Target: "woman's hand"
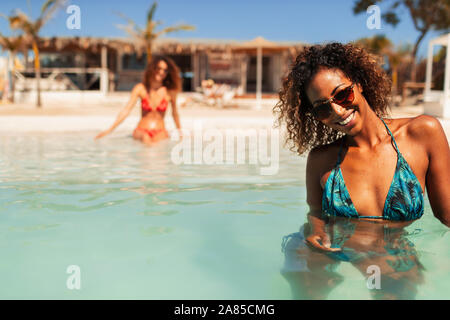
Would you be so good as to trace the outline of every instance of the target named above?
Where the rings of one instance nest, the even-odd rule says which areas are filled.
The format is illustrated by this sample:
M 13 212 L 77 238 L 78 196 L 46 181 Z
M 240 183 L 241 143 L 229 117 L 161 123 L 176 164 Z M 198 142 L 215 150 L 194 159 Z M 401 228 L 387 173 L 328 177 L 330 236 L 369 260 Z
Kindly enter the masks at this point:
M 109 131 L 111 130 L 107 130 L 100 132 L 94 139 L 96 140 L 102 138 L 111 132 Z
M 110 133 L 121 123 L 125 120 L 130 113 L 132 109 L 136 103 L 139 97 L 146 95 L 146 90 L 143 84 L 139 83 L 139 84 L 135 85 L 131 93 L 131 95 L 130 99 L 127 104 L 119 113 L 115 121 L 112 126 L 108 129 L 99 133 L 95 138 L 95 140 L 99 139 L 105 136 Z
M 318 233 L 314 233 L 307 237 L 305 242 L 312 247 L 319 250 L 323 251 L 332 252 L 337 252 L 342 250 L 339 248 L 331 248 L 331 243 L 329 237 L 326 233 L 322 232 Z

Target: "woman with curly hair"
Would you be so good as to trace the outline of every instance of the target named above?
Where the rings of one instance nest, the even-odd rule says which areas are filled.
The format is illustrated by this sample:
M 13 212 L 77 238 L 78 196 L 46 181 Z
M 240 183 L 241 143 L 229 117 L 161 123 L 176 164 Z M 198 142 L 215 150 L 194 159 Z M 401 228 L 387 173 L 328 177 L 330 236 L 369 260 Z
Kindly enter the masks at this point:
M 146 144 L 151 145 L 161 140 L 168 138 L 168 134 L 164 124 L 164 116 L 170 102 L 172 109 L 172 115 L 177 129 L 181 132 L 180 122 L 176 105 L 176 100 L 177 94 L 181 89 L 181 81 L 179 68 L 176 65 L 170 58 L 161 56 L 154 56 L 151 62 L 147 67 L 145 71 L 143 81 L 135 86 L 132 90 L 130 99 L 126 106 L 120 112 L 112 126 L 108 129 L 98 134 L 95 139 L 101 138 L 110 133 L 121 123 L 126 119 L 139 98 L 141 99 L 142 117 L 133 133 L 133 138 Z
M 387 119 L 391 82 L 373 57 L 364 50 L 351 44 L 332 43 L 325 45 L 316 45 L 306 48 L 300 53 L 283 84 L 279 102 L 273 110 L 278 113 L 278 122 L 287 124 L 287 140 L 300 155 L 309 151 L 306 172 L 307 202 L 310 208 L 308 222 L 295 238 L 304 240 L 309 246 L 296 249 L 296 257 L 301 250 L 308 258 L 319 252 L 325 252 L 332 260 L 321 257 L 316 261 L 324 261 L 323 267 L 331 261 L 342 260 L 354 262 L 363 271 L 367 261 L 373 260 L 370 252 L 376 252 L 378 264 L 390 259 L 380 258 L 380 252 L 389 255 L 385 248 L 387 239 L 378 239 L 387 225 L 401 229 L 422 216 L 424 211 L 423 192 L 426 186 L 433 213 L 443 224 L 450 227 L 450 152 L 445 134 L 438 120 L 430 116 L 423 115 L 413 118 Z M 332 222 L 342 218 L 353 226 L 351 234 L 346 237 L 336 235 L 337 229 L 330 231 Z M 412 253 L 407 258 L 414 262 L 408 264 L 413 268 L 420 269 L 420 265 Z M 380 244 L 368 250 L 367 241 Z M 398 231 L 397 242 L 402 233 Z M 389 272 L 397 271 L 391 268 Z M 314 250 L 309 252 L 308 247 Z

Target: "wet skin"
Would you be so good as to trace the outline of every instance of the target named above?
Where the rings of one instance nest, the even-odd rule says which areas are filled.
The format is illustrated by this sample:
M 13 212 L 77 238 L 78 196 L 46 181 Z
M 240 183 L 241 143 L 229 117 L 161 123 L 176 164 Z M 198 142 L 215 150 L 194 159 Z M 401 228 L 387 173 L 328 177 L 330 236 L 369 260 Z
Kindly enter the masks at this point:
M 333 289 L 345 279 L 336 270 L 342 261 L 351 263 L 360 273 L 362 282 L 366 282 L 369 275 L 367 271 L 369 266 L 377 266 L 380 271 L 380 279 L 381 289 L 371 289 L 370 293 L 374 299 L 413 299 L 418 291 L 418 286 L 423 283 L 423 268 L 419 260 L 414 246 L 407 238 L 407 233 L 402 229 L 412 222 L 401 222 L 385 225 L 365 220 L 347 219 L 337 218 L 329 223 L 326 232 L 334 246 L 339 246 L 341 250 L 338 255 L 333 254 L 326 254 L 322 251 L 302 245 L 286 253 L 286 260 L 298 259 L 306 262 L 307 270 L 295 270 L 283 271 L 282 274 L 289 283 L 295 299 L 325 299 Z M 303 236 L 307 238 L 311 231 L 310 227 L 307 223 Z
M 381 216 L 397 164 L 397 153 L 393 145 L 392 140 L 384 125 L 367 103 L 360 85 L 356 84 L 354 88 L 355 97 L 353 103 L 345 108 L 332 102 L 330 116 L 321 122 L 346 134 L 342 157 L 341 170 L 352 201 L 359 215 Z M 408 118 L 385 120 L 393 135 L 400 151 L 416 176 L 423 190 L 427 190 L 434 215 L 445 225 L 450 226 L 450 163 L 450 152 L 445 134 L 438 120 L 429 116 L 422 115 L 414 118 Z M 323 188 L 337 160 L 341 139 L 334 143 L 313 149 L 308 156 L 306 181 L 307 185 L 307 199 L 312 215 L 321 216 L 321 208 Z M 353 83 L 340 70 L 323 68 L 318 71 L 309 84 L 306 93 L 314 107 L 323 100 L 327 100 L 335 93 Z M 353 112 L 355 117 L 346 127 L 337 123 L 343 120 Z
M 330 103 L 331 111 L 328 118 L 321 120 L 323 124 L 345 133 L 345 137 L 329 145 L 314 148 L 308 155 L 306 174 L 307 200 L 310 210 L 308 214 L 308 231 L 304 234 L 307 245 L 299 249 L 303 258 L 307 261 L 310 272 L 288 272 L 283 274 L 290 282 L 293 291 L 298 297 L 325 298 L 332 288 L 342 281 L 342 276 L 330 270 L 330 266 L 336 265 L 336 261 L 329 257 L 330 251 L 339 254 L 343 248 L 332 248 L 332 238 L 328 231 L 330 227 L 329 222 L 322 218 L 322 201 L 323 189 L 332 169 L 336 164 L 340 145 L 344 142 L 341 167 L 344 180 L 354 206 L 360 216 L 381 216 L 397 164 L 397 154 L 391 138 L 382 122 L 368 104 L 363 94 L 362 86 L 355 82 L 354 91 L 354 100 L 350 105 L 343 107 L 335 103 Z M 385 120 L 397 143 L 399 149 L 417 178 L 423 190 L 427 192 L 434 216 L 450 228 L 450 149 L 444 132 L 438 120 L 429 116 L 422 115 L 417 117 Z M 414 283 L 421 283 L 420 265 L 413 252 L 409 258 L 412 266 L 409 270 L 396 274 L 393 268 L 397 262 L 388 262 L 390 254 L 386 250 L 386 239 L 382 237 L 385 226 L 391 227 L 397 224 L 410 224 L 411 222 L 393 222 L 380 219 L 369 219 L 364 227 L 358 226 L 345 242 L 345 246 L 359 252 L 377 252 L 381 255 L 372 254 L 351 263 L 366 276 L 366 266 L 373 264 L 380 266 L 386 283 L 390 283 L 390 289 L 396 286 L 404 288 L 405 292 L 415 292 Z M 322 68 L 314 75 L 306 89 L 307 96 L 314 107 L 334 96 L 338 92 L 354 83 L 339 70 Z M 396 298 L 403 293 L 388 291 L 378 294 L 378 298 Z M 338 124 L 350 116 L 354 117 L 346 126 Z M 397 231 L 398 239 L 402 239 L 402 231 Z M 396 243 L 394 238 L 387 240 L 391 243 Z M 402 245 L 410 245 L 402 240 Z

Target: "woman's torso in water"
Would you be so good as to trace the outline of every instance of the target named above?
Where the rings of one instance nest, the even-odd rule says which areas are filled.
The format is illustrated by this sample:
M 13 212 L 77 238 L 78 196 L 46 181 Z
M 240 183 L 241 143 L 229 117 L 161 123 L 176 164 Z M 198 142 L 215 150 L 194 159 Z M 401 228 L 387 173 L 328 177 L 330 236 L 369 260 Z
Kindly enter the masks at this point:
M 385 202 L 396 168 L 398 154 L 392 143 L 390 135 L 386 133 L 384 140 L 371 151 L 362 151 L 354 147 L 345 147 L 342 153 L 343 160 L 340 165 L 344 181 L 354 206 L 360 216 L 381 216 L 384 208 Z M 428 166 L 428 157 L 424 144 L 411 134 L 411 130 L 418 118 L 407 118 L 403 119 L 385 120 L 395 138 L 396 142 L 401 153 L 408 163 L 418 180 L 423 190 L 425 190 L 425 179 Z M 343 140 L 339 140 L 327 146 L 321 147 L 320 156 L 320 163 L 316 163 L 320 172 L 320 185 L 323 190 L 332 170 L 336 165 L 336 160 Z
M 165 130 L 164 119 L 165 113 L 170 102 L 171 102 L 171 98 L 168 91 L 166 87 L 162 87 L 156 90 L 147 91 L 145 87 L 142 84 L 142 92 L 140 96 L 141 101 L 141 108 L 142 116 L 136 128 L 150 130 Z

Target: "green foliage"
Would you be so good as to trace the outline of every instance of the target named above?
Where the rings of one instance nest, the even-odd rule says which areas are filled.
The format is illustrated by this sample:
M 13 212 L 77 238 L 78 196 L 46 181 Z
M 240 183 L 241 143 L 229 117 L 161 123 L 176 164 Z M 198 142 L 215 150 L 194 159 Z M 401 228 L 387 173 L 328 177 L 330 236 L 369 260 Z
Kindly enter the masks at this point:
M 21 11 L 17 9 L 14 15 L 8 17 L 9 22 L 12 29 L 19 29 L 23 31 L 26 35 L 33 38 L 37 38 L 40 31 L 47 21 L 51 19 L 54 13 L 65 1 L 63 0 L 47 0 L 42 6 L 40 15 L 37 19 L 33 21 L 30 17 Z
M 387 23 L 395 26 L 400 22 L 399 13 L 402 13 L 402 9 L 407 9 L 412 19 L 414 26 L 418 31 L 423 32 L 430 30 L 430 29 L 446 31 L 450 29 L 450 0 L 356 0 L 353 7 L 354 14 L 359 14 L 365 12 L 370 5 L 379 4 L 391 4 L 382 15 L 382 19 Z
M 353 8 L 354 14 L 359 14 L 365 12 L 370 5 L 379 4 L 391 5 L 383 11 L 382 18 L 385 23 L 395 26 L 400 22 L 399 14 L 401 14 L 405 8 L 409 13 L 415 28 L 419 33 L 411 53 L 413 58 L 410 78 L 414 82 L 416 77 L 415 60 L 421 42 L 427 33 L 431 30 L 435 30 L 447 32 L 450 30 L 450 0 L 355 0 Z
M 362 38 L 355 41 L 356 44 L 363 47 L 373 53 L 379 55 L 383 55 L 386 51 L 392 47 L 392 42 L 384 35 L 375 35 L 375 36 L 368 38 Z
M 119 25 L 118 27 L 122 29 L 130 35 L 137 44 L 145 45 L 146 49 L 148 62 L 151 58 L 152 43 L 159 37 L 165 34 L 176 32 L 180 31 L 195 30 L 195 27 L 191 25 L 181 24 L 164 28 L 162 30 L 156 31 L 156 28 L 162 24 L 162 22 L 154 20 L 155 12 L 157 8 L 157 2 L 154 2 L 147 13 L 147 17 L 146 24 L 144 28 L 140 27 L 137 23 L 123 14 L 118 12 L 118 15 L 125 19 L 128 24 L 126 25 Z

